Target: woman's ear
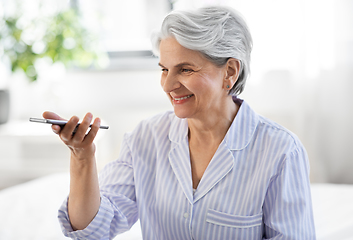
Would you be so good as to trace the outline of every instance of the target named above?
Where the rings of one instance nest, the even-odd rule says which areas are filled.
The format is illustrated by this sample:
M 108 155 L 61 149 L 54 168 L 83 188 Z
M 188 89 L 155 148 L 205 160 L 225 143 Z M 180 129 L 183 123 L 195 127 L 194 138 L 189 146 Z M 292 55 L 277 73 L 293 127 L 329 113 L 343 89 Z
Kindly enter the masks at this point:
M 240 70 L 241 64 L 239 60 L 234 58 L 229 58 L 226 64 L 226 72 L 225 83 L 224 83 L 226 87 L 224 87 L 228 90 L 229 90 L 233 87 L 237 80 L 238 79 Z

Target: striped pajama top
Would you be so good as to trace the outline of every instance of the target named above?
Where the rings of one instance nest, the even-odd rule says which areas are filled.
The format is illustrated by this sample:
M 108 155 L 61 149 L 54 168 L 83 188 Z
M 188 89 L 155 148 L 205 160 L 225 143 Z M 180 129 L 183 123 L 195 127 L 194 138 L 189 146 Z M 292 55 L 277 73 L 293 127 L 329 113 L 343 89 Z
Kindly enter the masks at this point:
M 243 240 L 272 239 L 293 239 L 308 240 L 315 239 L 315 235 L 309 178 L 309 166 L 306 151 L 297 137 L 292 133 L 281 126 L 255 113 L 246 102 L 242 101 L 240 108 L 232 124 L 204 173 L 197 189 L 193 192 L 188 140 L 188 120 L 177 118 L 173 111 L 163 113 L 141 122 L 132 133 L 125 134 L 119 158 L 108 164 L 99 175 L 101 202 L 99 212 L 85 230 L 73 231 L 69 221 L 66 199 L 59 211 L 59 219 L 64 235 L 76 239 L 112 239 L 118 234 L 130 229 L 135 222 L 140 219 L 142 234 L 144 240 L 212 240 L 239 239 Z

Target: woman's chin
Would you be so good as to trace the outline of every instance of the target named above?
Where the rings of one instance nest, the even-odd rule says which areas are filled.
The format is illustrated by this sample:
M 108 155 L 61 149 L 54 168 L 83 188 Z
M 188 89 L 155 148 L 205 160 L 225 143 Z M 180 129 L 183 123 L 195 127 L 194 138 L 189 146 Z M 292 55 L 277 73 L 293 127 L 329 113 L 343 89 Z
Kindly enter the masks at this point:
M 183 118 L 187 118 L 190 117 L 190 112 L 184 111 L 180 109 L 177 109 L 175 106 L 174 108 L 174 112 L 177 117 L 183 119 Z
M 179 118 L 184 119 L 189 117 L 186 116 L 188 115 L 180 114 L 175 113 L 175 115 Z

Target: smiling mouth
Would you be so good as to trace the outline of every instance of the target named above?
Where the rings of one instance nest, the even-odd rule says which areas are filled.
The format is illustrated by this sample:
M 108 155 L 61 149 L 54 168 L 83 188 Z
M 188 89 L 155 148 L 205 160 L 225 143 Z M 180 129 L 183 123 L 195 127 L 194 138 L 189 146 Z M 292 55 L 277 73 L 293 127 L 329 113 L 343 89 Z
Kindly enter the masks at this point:
M 173 100 L 178 101 L 180 101 L 191 97 L 195 95 L 193 94 L 179 98 L 173 98 Z

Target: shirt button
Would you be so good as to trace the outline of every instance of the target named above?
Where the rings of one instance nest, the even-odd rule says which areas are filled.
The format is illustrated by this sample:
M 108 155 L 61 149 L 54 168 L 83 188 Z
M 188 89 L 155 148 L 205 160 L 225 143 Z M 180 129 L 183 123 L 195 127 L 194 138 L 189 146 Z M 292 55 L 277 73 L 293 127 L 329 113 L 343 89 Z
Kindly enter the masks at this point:
M 189 214 L 188 213 L 184 213 L 183 216 L 184 218 L 188 218 L 189 216 Z

